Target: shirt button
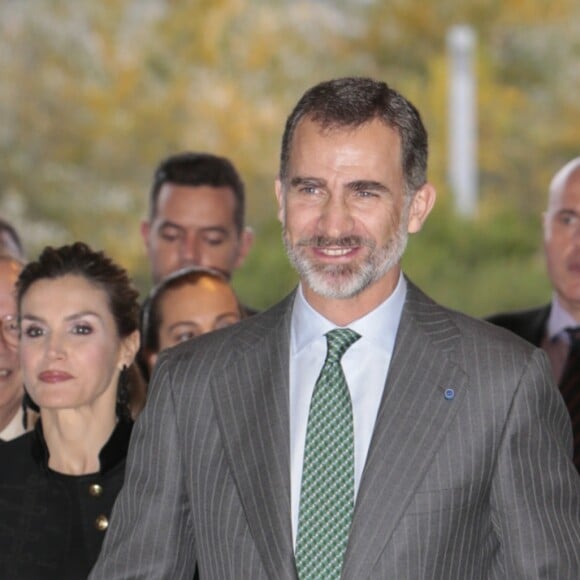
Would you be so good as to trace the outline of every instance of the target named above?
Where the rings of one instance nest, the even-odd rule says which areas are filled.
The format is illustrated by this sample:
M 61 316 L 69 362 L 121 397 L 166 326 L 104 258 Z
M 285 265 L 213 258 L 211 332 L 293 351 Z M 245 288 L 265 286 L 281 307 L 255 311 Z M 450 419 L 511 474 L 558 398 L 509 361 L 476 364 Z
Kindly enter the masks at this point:
M 95 497 L 99 497 L 103 494 L 103 489 L 101 485 L 97 484 L 93 484 L 89 486 L 89 492 L 91 496 Z
M 104 515 L 100 515 L 96 518 L 95 522 L 95 526 L 98 531 L 105 531 L 108 527 L 109 523 L 108 518 Z

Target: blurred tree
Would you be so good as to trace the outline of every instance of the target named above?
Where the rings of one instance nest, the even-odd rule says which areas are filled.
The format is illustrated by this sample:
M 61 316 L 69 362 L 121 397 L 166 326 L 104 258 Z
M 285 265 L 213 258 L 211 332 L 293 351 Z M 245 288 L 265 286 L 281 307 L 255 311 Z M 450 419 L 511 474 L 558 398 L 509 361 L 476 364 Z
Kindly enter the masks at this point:
M 546 292 L 538 249 L 540 213 L 550 175 L 567 159 L 578 154 L 578 74 L 580 6 L 571 0 L 556 0 L 548 5 L 532 0 L 474 0 L 460 5 L 450 0 L 428 4 L 405 0 L 312 1 L 258 0 L 105 0 L 98 2 L 59 0 L 6 0 L 0 4 L 0 67 L 4 73 L 0 91 L 0 212 L 20 225 L 31 257 L 45 244 L 81 239 L 108 251 L 133 272 L 142 290 L 150 284 L 137 224 L 145 212 L 149 180 L 159 159 L 179 150 L 210 150 L 230 157 L 243 173 L 249 196 L 248 218 L 257 230 L 258 243 L 246 266 L 234 278 L 243 300 L 260 308 L 280 298 L 297 280 L 284 257 L 275 211 L 272 183 L 277 170 L 279 141 L 286 115 L 304 89 L 323 78 L 350 74 L 380 76 L 411 98 L 422 112 L 431 135 L 431 179 L 439 188 L 440 204 L 424 233 L 411 241 L 406 269 L 435 295 L 451 305 L 478 313 L 537 300 Z M 477 51 L 481 206 L 474 224 L 457 219 L 446 191 L 446 131 L 447 66 L 445 58 L 445 35 L 450 24 L 469 23 L 478 31 Z

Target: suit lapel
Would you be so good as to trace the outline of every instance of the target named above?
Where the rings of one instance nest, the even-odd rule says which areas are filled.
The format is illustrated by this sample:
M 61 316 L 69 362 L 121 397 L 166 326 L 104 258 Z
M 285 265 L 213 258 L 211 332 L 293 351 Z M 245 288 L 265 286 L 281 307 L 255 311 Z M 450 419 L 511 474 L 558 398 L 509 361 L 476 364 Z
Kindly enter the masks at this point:
M 547 333 L 547 323 L 551 308 L 551 304 L 547 305 L 547 306 L 537 309 L 530 318 L 529 322 L 529 326 L 526 331 L 522 336 L 536 346 L 540 347 L 544 338 Z
M 293 294 L 283 302 L 264 314 L 253 317 L 240 337 L 239 346 L 227 367 L 212 383 L 212 391 L 218 423 L 229 463 L 243 506 L 250 529 L 269 576 L 273 578 L 296 579 L 292 543 L 290 505 L 288 381 L 290 320 Z
M 343 578 L 364 578 L 369 576 L 421 481 L 460 404 L 467 386 L 465 373 L 453 359 L 459 338 L 458 331 L 443 309 L 434 304 L 409 282 L 407 298 L 356 504 L 343 573 Z M 226 452 L 252 535 L 269 576 L 278 579 L 296 579 L 290 519 L 290 486 L 288 385 L 290 319 L 293 299 L 293 295 L 267 313 L 254 317 L 239 338 L 239 343 L 230 363 L 212 382 L 212 392 L 218 421 Z M 450 401 L 444 397 L 447 388 L 453 388 L 454 398 Z
M 453 360 L 453 349 L 459 339 L 457 330 L 444 311 L 409 283 L 407 298 L 400 325 L 393 355 L 356 503 L 343 574 L 344 578 L 364 578 L 368 577 L 420 483 L 462 400 L 466 386 L 466 375 Z M 445 390 L 453 388 L 453 399 L 445 398 Z

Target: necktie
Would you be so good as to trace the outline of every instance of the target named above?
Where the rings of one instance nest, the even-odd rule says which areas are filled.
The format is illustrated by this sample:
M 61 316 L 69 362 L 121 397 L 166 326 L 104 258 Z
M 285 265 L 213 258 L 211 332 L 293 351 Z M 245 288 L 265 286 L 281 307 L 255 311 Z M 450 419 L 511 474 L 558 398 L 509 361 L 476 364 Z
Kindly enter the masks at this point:
M 336 329 L 327 333 L 327 356 L 315 386 L 310 405 L 307 428 L 300 500 L 296 553 L 299 580 L 323 579 L 328 580 L 340 578 L 354 506 L 354 438 L 352 405 L 349 391 L 340 361 L 344 353 L 361 336 L 349 329 Z
M 568 409 L 572 423 L 574 442 L 574 455 L 573 460 L 580 473 L 580 327 L 566 329 L 570 337 L 570 349 L 559 384 L 560 391 Z

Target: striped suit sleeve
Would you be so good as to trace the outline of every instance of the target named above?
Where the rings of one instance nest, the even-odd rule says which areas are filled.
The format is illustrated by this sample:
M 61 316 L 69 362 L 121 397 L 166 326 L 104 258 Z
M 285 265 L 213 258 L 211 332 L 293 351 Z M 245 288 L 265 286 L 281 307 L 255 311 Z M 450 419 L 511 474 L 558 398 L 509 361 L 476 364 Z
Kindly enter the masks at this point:
M 195 566 L 195 550 L 190 510 L 183 481 L 183 466 L 175 408 L 166 361 L 162 358 L 152 380 L 152 392 L 145 408 L 138 420 L 133 431 L 127 462 L 125 484 L 117 500 L 112 514 L 110 526 L 99 558 L 89 578 L 93 580 L 164 579 L 181 580 L 191 580 Z
M 492 517 L 502 546 L 505 569 L 501 576 L 507 578 L 553 578 L 575 580 L 580 579 L 580 479 L 571 460 L 571 429 L 569 417 L 559 393 L 551 381 L 547 358 L 542 351 L 536 350 L 518 385 L 503 434 L 491 492 Z

